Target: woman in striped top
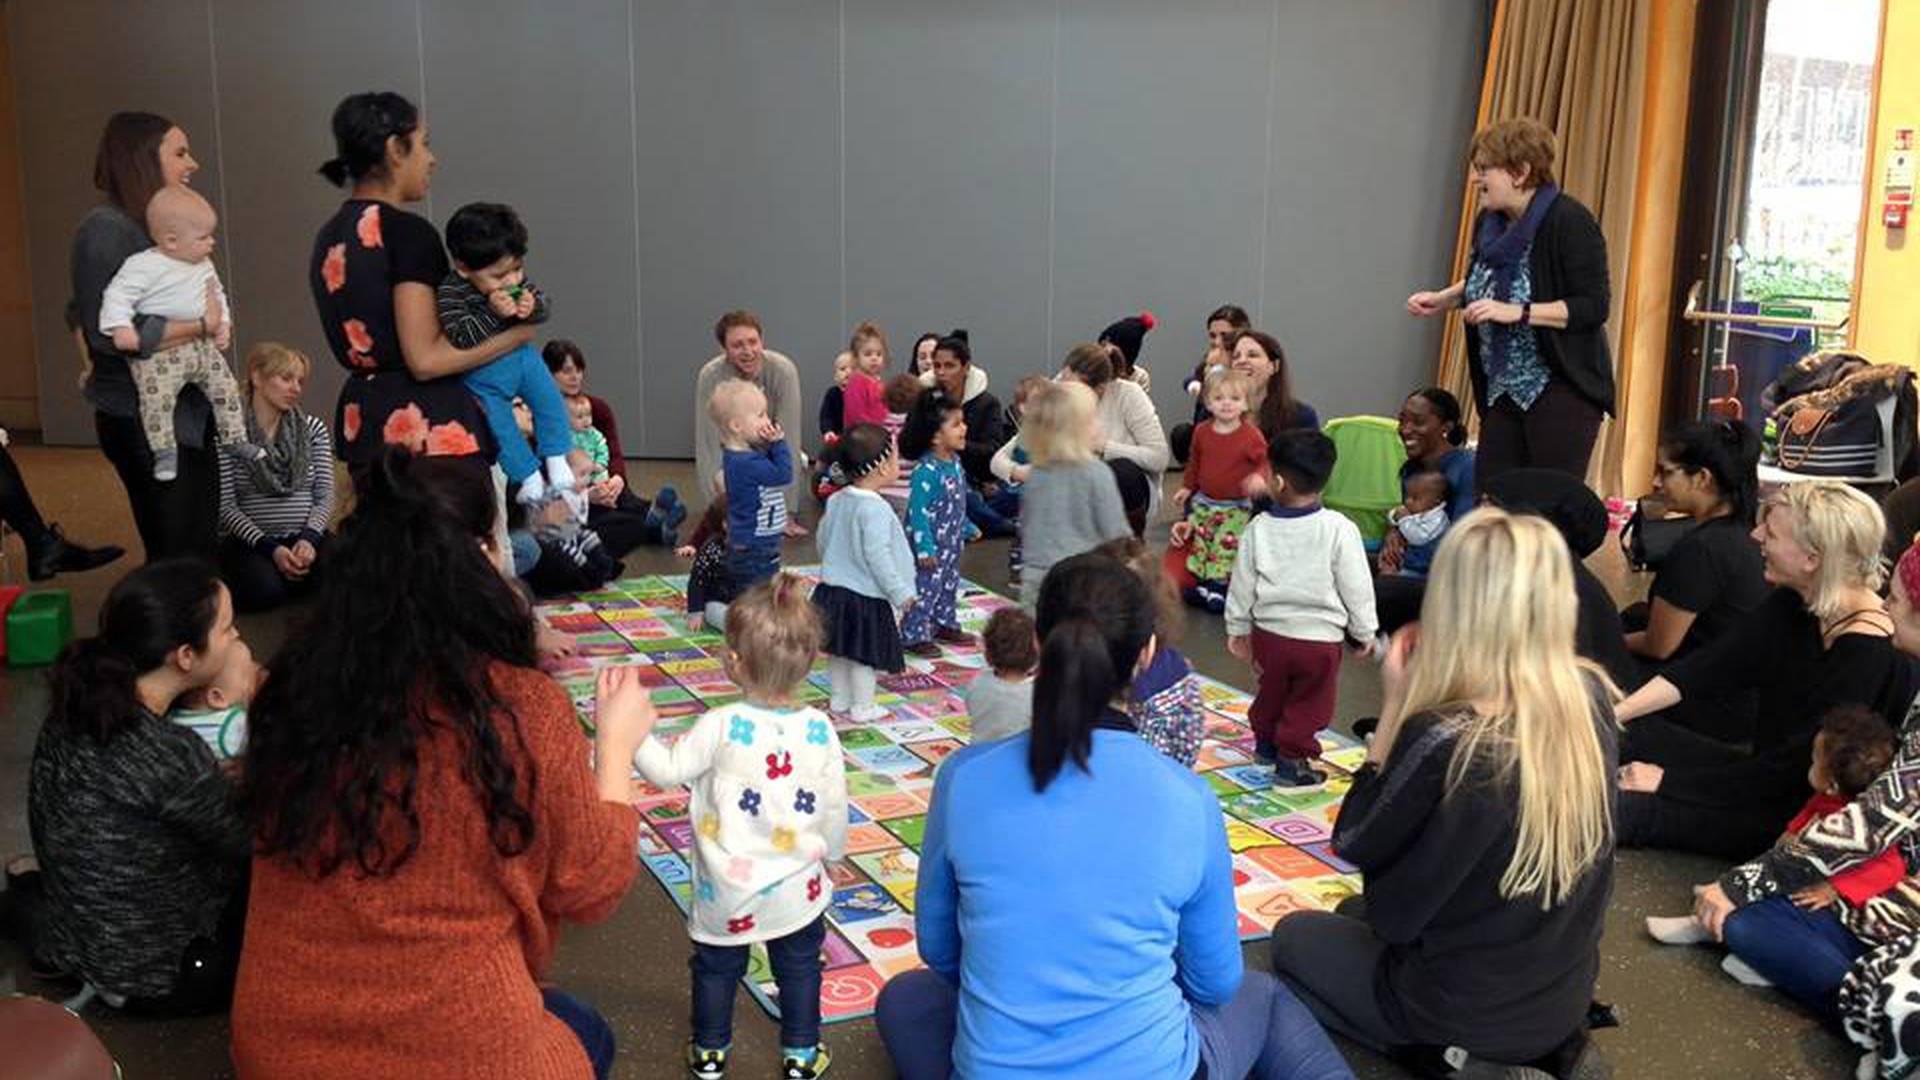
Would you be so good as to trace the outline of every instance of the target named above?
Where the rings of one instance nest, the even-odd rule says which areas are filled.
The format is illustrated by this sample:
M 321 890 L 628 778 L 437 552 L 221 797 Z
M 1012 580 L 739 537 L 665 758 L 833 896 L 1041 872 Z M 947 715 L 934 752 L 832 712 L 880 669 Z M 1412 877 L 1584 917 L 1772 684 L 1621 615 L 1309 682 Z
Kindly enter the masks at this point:
M 247 358 L 246 419 L 250 440 L 266 448 L 266 457 L 254 463 L 227 461 L 220 466 L 221 568 L 239 611 L 267 611 L 304 592 L 313 580 L 334 506 L 333 444 L 326 422 L 300 409 L 299 403 L 311 366 L 306 355 L 279 343 L 263 342 L 254 346 Z

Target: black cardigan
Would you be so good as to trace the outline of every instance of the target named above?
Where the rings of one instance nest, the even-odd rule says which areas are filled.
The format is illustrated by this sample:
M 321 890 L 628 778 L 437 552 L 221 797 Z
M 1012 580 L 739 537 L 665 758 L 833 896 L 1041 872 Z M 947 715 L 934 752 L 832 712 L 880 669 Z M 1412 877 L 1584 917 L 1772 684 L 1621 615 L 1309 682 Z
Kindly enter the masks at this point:
M 1609 414 L 1614 413 L 1616 388 L 1611 356 L 1604 330 L 1611 299 L 1606 243 L 1596 219 L 1585 206 L 1563 192 L 1547 210 L 1535 235 L 1529 258 L 1533 303 L 1566 302 L 1569 324 L 1562 330 L 1534 326 L 1540 356 L 1554 374 L 1587 400 Z M 1479 355 L 1479 336 L 1471 326 L 1464 337 L 1476 402 L 1483 411 L 1487 408 L 1486 374 Z

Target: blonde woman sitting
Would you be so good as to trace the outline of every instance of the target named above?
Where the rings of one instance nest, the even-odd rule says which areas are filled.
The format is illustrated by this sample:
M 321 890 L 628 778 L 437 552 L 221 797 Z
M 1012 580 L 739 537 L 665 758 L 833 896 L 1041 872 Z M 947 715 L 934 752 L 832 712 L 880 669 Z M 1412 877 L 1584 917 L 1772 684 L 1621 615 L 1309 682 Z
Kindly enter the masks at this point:
M 306 591 L 315 577 L 334 507 L 333 441 L 325 421 L 301 409 L 300 402 L 311 367 L 309 359 L 296 349 L 275 342 L 260 342 L 247 353 L 244 414 L 249 441 L 266 452 L 259 459 L 244 463 L 224 454 L 220 461 L 220 565 L 236 609 L 244 612 L 269 610 Z
M 1483 507 L 1453 527 L 1442 542 L 1428 581 L 1420 624 L 1397 633 L 1384 664 L 1385 699 L 1380 727 L 1339 813 L 1332 847 L 1365 875 L 1364 916 L 1302 910 L 1281 918 L 1272 937 L 1273 968 L 1325 1025 L 1428 1074 L 1443 1060 L 1458 1069 L 1460 1053 L 1491 1064 L 1528 1065 L 1565 1077 L 1587 1048 L 1585 1019 L 1598 973 L 1600 941 L 1613 871 L 1610 810 L 1615 743 L 1610 714 L 1614 692 L 1604 673 L 1575 654 L 1575 591 L 1567 545 L 1546 520 Z
M 1621 846 L 1681 849 L 1742 861 L 1768 849 L 1812 792 L 1806 780 L 1820 717 L 1837 705 L 1858 704 L 1872 708 L 1898 729 L 1919 685 L 1912 663 L 1893 646 L 1894 625 L 1879 595 L 1884 518 L 1872 499 L 1836 481 L 1812 480 L 1786 486 L 1763 502 L 1753 536 L 1760 545 L 1765 580 L 1774 589 L 1759 606 L 1727 633 L 1673 665 L 1622 702 L 1616 715 L 1624 727 L 1619 824 Z M 1681 703 L 1715 703 L 1749 691 L 1756 697 L 1749 751 L 1709 739 L 1666 717 L 1650 715 Z

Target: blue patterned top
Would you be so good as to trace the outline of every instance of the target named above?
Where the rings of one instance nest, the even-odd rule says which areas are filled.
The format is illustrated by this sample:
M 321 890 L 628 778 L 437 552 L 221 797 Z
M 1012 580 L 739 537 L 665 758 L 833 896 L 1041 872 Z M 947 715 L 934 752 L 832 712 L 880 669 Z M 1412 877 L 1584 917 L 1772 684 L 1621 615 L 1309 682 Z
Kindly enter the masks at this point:
M 1491 405 L 1504 395 L 1523 411 L 1529 409 L 1544 390 L 1552 373 L 1538 352 L 1536 335 L 1526 327 L 1497 328 L 1492 322 L 1484 322 L 1473 328 L 1477 334 L 1483 366 L 1487 374 L 1487 405 Z M 1504 298 L 1494 296 L 1494 275 L 1491 267 L 1477 260 L 1471 264 L 1466 281 L 1464 299 L 1466 303 L 1488 298 L 1525 305 L 1532 301 L 1529 247 L 1519 258 L 1513 277 L 1512 295 Z M 1496 353 L 1503 343 L 1505 347 L 1504 357 Z M 1510 333 L 1496 333 L 1496 329 L 1510 329 Z

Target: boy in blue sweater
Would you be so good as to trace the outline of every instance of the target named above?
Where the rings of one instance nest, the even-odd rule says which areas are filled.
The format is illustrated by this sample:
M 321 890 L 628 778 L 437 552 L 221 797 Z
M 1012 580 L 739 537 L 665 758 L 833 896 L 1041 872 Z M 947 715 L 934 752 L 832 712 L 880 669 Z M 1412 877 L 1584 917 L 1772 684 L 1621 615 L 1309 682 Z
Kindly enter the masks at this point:
M 736 588 L 741 591 L 771 577 L 779 570 L 780 548 L 787 521 L 785 489 L 792 481 L 792 457 L 781 427 L 769 418 L 767 400 L 757 386 L 744 380 L 729 379 L 717 386 L 709 402 L 709 416 L 720 432 L 723 450 L 722 470 L 727 506 L 728 567 Z

